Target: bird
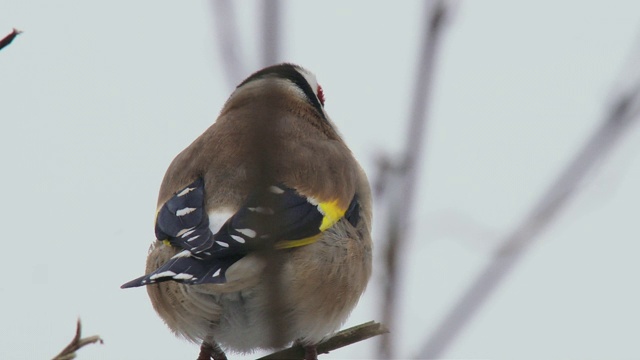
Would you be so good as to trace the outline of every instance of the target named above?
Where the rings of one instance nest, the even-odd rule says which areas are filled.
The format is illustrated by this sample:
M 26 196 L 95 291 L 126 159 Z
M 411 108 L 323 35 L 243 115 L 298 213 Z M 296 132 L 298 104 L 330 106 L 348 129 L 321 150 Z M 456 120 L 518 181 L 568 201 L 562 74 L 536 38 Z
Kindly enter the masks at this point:
M 245 353 L 277 349 L 293 344 L 303 346 L 306 359 L 317 359 L 317 344 L 338 330 L 345 322 L 365 290 L 372 271 L 372 198 L 367 176 L 325 110 L 325 95 L 314 74 L 300 65 L 281 63 L 264 68 L 250 75 L 236 87 L 227 100 L 215 122 L 172 160 L 160 185 L 155 224 L 155 238 L 148 252 L 145 275 L 124 284 L 122 288 L 145 286 L 154 309 L 174 334 L 200 345 L 199 359 L 226 359 L 226 352 Z

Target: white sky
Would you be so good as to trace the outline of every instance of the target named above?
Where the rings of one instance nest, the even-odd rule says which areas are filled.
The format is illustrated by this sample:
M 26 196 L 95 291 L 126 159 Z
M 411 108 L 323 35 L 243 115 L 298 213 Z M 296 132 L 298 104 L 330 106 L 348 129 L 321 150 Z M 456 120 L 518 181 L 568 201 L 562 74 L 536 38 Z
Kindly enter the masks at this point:
M 143 273 L 146 251 L 153 238 L 153 219 L 157 192 L 163 173 L 173 157 L 211 124 L 230 91 L 218 54 L 212 8 L 207 2 L 136 1 L 4 1 L 0 10 L 0 37 L 9 33 L 14 26 L 25 32 L 0 53 L 0 188 L 4 190 L 0 219 L 5 247 L 0 273 L 4 274 L 0 287 L 0 359 L 52 358 L 73 337 L 76 316 L 82 317 L 85 335 L 101 334 L 106 345 L 85 347 L 78 359 L 188 359 L 196 356 L 198 347 L 174 338 L 154 312 L 143 289 L 119 290 L 119 285 Z M 431 331 L 479 269 L 486 263 L 501 236 L 513 228 L 600 121 L 625 65 L 637 74 L 631 59 L 640 29 L 640 3 L 630 1 L 562 2 L 461 1 L 446 32 L 438 61 L 432 111 L 409 253 L 406 259 L 398 328 L 393 331 L 400 344 L 399 358 L 414 356 Z M 445 355 L 450 358 L 536 359 L 541 358 L 639 358 L 640 294 L 639 284 L 640 130 L 635 125 L 604 164 L 595 171 L 559 219 L 545 233 Z M 315 72 L 327 95 L 327 109 L 371 177 L 376 154 L 395 153 L 401 149 L 410 99 L 423 10 L 423 1 L 383 2 L 366 1 L 334 2 L 285 1 L 283 60 L 299 63 Z M 236 8 L 242 30 L 242 54 L 251 73 L 261 67 L 255 32 L 259 23 L 255 3 L 246 1 Z M 378 273 L 347 326 L 379 318 Z M 375 340 L 335 352 L 322 358 L 372 358 Z

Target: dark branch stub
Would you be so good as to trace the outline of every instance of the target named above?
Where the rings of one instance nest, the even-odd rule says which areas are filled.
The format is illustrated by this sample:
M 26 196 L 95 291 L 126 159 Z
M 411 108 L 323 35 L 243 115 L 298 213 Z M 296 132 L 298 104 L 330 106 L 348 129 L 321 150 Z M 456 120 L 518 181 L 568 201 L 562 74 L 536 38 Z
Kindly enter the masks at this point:
M 14 28 L 13 28 L 12 32 L 6 36 L 1 40 L 0 41 L 0 50 L 7 46 L 16 38 L 18 34 L 22 33 L 23 32 Z
M 81 322 L 78 318 L 77 324 L 76 333 L 72 341 L 57 355 L 52 360 L 70 360 L 75 358 L 78 350 L 86 345 L 98 342 L 103 345 L 103 340 L 97 335 L 92 336 L 85 338 L 81 338 Z

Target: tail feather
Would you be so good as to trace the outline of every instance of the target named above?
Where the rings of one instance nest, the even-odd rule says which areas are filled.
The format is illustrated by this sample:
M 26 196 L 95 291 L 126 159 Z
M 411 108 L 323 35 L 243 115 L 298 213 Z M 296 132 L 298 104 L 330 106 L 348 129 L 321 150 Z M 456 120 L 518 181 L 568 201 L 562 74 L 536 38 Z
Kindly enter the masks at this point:
M 123 284 L 120 288 L 126 288 L 137 287 L 167 281 L 175 281 L 181 283 L 192 285 L 211 283 L 212 284 L 226 283 L 226 270 L 243 256 L 220 258 L 222 259 L 203 260 L 188 256 L 174 256 L 172 259 L 153 272 Z

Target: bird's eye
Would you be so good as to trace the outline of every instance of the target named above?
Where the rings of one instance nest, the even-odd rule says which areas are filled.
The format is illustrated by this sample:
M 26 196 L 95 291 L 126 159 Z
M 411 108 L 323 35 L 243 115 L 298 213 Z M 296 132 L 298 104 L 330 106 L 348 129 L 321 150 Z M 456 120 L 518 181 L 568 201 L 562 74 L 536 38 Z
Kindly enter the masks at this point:
M 317 96 L 321 104 L 324 106 L 325 100 L 324 93 L 322 88 L 319 84 L 317 87 Z

